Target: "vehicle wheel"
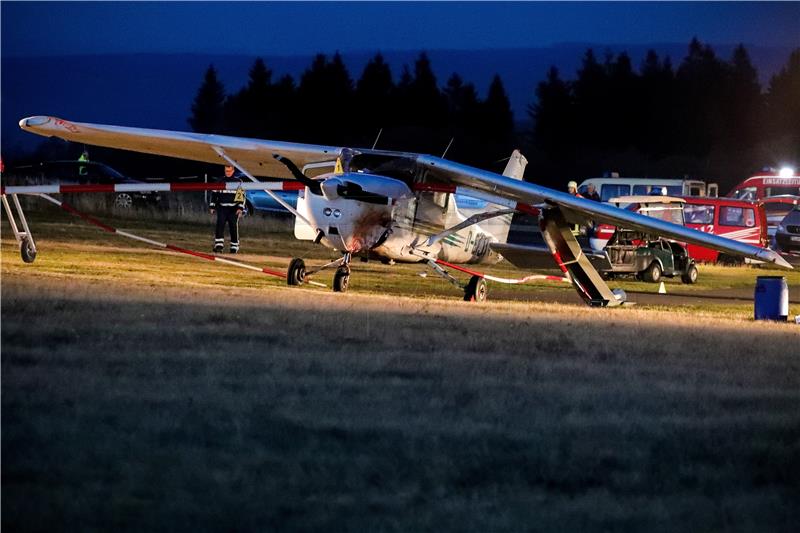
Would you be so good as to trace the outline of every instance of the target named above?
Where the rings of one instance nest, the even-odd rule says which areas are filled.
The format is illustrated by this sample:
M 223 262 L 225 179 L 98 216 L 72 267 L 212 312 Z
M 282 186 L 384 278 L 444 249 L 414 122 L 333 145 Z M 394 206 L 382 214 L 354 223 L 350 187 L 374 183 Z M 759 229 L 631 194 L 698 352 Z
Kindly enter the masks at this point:
M 287 285 L 293 286 L 302 285 L 304 281 L 306 272 L 305 264 L 303 260 L 299 258 L 294 258 L 290 263 L 287 273 Z
M 662 276 L 662 270 L 658 262 L 654 261 L 642 274 L 643 279 L 647 282 L 656 283 L 660 281 Z
M 20 252 L 23 262 L 28 263 L 34 263 L 37 253 L 30 240 L 25 236 L 20 243 Z
M 333 281 L 333 292 L 346 292 L 349 286 L 350 271 L 349 267 L 341 266 L 336 271 Z
M 131 195 L 127 193 L 120 193 L 115 196 L 114 205 L 119 208 L 128 209 L 132 207 L 133 203 L 133 199 Z
M 694 263 L 691 263 L 681 277 L 683 283 L 688 284 L 692 284 L 696 283 L 699 273 L 698 269 Z
M 476 302 L 480 303 L 486 301 L 488 294 L 487 285 L 485 279 L 479 276 L 473 276 L 465 288 L 464 300 L 467 301 Z

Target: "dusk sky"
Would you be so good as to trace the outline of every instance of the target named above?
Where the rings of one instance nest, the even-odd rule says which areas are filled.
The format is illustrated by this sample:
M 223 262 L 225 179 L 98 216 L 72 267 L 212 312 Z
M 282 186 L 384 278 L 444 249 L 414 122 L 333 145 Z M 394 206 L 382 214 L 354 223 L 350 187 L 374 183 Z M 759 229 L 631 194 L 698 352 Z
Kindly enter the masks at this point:
M 740 43 L 773 46 L 800 46 L 800 2 L 734 2 L 730 3 L 690 2 L 669 3 L 653 2 L 593 3 L 576 2 L 490 3 L 477 2 L 395 3 L 337 2 L 317 3 L 201 2 L 2 2 L 2 55 L 7 56 L 103 53 L 160 52 L 239 53 L 285 55 L 357 50 L 466 49 L 547 46 L 563 42 L 628 44 L 633 43 L 686 43 L 697 34 L 703 41 L 719 44 Z

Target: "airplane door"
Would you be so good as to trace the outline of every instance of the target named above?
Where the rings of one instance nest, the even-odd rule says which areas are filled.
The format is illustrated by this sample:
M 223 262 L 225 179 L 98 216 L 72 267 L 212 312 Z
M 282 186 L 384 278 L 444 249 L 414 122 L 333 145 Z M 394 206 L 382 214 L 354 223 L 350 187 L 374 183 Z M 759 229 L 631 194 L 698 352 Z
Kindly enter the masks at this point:
M 416 209 L 413 226 L 416 233 L 431 235 L 437 233 L 445 229 L 446 217 L 450 194 L 445 192 L 420 191 L 415 195 L 417 199 L 416 204 Z

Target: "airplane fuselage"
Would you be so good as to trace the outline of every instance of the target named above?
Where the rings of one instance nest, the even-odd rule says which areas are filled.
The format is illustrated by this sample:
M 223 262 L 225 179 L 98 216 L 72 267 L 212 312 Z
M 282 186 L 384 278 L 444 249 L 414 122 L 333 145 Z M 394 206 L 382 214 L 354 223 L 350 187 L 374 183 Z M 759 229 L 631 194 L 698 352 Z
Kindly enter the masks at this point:
M 296 217 L 295 235 L 298 239 L 315 240 L 320 229 L 325 236 L 320 242 L 338 251 L 374 255 L 390 260 L 405 262 L 418 262 L 425 259 L 439 259 L 456 263 L 495 263 L 502 258 L 490 249 L 489 244 L 498 240 L 491 233 L 475 224 L 447 236 L 428 246 L 429 237 L 464 221 L 466 217 L 459 211 L 452 194 L 444 192 L 413 191 L 402 180 L 360 172 L 341 174 L 327 174 L 320 176 L 322 194 L 314 194 L 307 188 L 299 193 L 297 210 L 308 222 Z M 371 193 L 367 199 L 359 199 L 358 188 Z M 376 195 L 382 195 L 386 201 L 381 201 Z

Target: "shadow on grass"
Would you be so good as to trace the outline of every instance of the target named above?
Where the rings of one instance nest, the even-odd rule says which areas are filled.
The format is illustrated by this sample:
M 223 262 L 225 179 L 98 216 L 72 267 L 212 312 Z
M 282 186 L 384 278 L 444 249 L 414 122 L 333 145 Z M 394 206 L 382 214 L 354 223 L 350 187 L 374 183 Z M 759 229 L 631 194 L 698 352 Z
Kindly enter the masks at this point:
M 218 292 L 192 298 L 171 294 L 133 301 L 98 288 L 69 292 L 32 291 L 5 285 L 2 304 L 2 451 L 3 527 L 9 531 L 114 530 L 518 531 L 523 530 L 792 530 L 799 519 L 796 503 L 800 490 L 800 396 L 794 332 L 717 330 L 668 325 L 656 328 L 625 322 L 625 315 L 516 315 L 420 303 L 366 304 L 367 298 L 341 299 L 281 290 L 256 302 Z

